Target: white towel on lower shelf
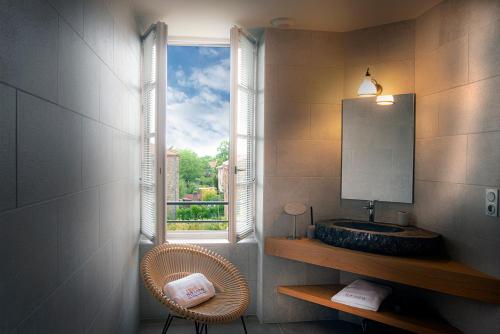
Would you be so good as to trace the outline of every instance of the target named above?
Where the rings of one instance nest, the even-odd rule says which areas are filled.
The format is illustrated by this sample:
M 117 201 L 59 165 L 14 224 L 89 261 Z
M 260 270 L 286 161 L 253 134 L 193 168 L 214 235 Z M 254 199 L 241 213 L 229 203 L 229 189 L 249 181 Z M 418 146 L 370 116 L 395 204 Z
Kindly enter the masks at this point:
M 380 285 L 359 279 L 344 288 L 331 298 L 332 301 L 350 306 L 373 311 L 378 311 L 380 305 L 383 301 L 393 290 L 389 287 Z
M 187 308 L 195 306 L 211 298 L 215 295 L 215 290 L 213 285 L 202 273 L 195 273 L 174 281 L 165 284 L 163 291 L 167 297 L 174 300 L 178 304 L 183 307 Z

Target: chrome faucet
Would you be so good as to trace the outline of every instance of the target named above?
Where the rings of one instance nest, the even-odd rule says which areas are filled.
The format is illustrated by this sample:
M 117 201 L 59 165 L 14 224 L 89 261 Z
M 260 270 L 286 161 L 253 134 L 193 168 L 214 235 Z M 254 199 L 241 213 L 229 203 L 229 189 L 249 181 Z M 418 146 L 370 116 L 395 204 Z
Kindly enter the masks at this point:
M 366 206 L 364 206 L 364 209 L 367 209 L 369 215 L 368 220 L 370 223 L 374 223 L 375 221 L 375 201 L 373 200 L 369 200 L 371 201 L 368 201 Z

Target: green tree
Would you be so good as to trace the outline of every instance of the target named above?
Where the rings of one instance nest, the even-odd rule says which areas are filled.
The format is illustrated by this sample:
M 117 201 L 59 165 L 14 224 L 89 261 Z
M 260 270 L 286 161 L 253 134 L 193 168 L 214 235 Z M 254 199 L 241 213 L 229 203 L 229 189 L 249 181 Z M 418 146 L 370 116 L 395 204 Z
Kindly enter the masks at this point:
M 180 160 L 179 165 L 179 170 L 180 178 L 186 182 L 186 187 L 188 192 L 192 189 L 193 183 L 197 183 L 204 173 L 205 169 L 203 162 L 194 151 L 187 149 L 183 149 L 178 151 L 179 156 Z
M 223 163 L 223 162 L 228 160 L 229 158 L 229 141 L 227 140 L 223 140 L 219 145 L 217 149 L 216 159 L 218 167 L 219 166 Z

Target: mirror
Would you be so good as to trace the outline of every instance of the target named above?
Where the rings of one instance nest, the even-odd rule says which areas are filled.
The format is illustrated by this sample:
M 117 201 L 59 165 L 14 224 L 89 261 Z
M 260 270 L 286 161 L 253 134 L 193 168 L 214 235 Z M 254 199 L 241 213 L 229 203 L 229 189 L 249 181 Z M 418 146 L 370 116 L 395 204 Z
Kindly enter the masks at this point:
M 415 134 L 415 94 L 394 95 L 394 105 L 377 105 L 374 98 L 367 98 L 345 99 L 342 103 L 342 176 L 341 199 L 374 200 L 389 202 L 413 203 L 414 138 Z

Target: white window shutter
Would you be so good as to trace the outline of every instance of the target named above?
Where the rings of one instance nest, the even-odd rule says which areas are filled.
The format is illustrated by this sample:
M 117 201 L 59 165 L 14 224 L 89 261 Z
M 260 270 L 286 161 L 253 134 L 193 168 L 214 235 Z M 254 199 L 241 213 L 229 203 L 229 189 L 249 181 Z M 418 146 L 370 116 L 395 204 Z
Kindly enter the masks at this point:
M 167 26 L 163 23 L 159 22 L 151 27 L 143 38 L 142 45 L 142 111 L 141 115 L 142 129 L 141 170 L 141 233 L 148 238 L 156 243 L 163 243 L 165 234 L 165 131 L 166 93 L 166 54 Z
M 257 53 L 255 40 L 251 39 L 238 28 L 234 27 L 231 31 L 231 96 L 232 118 L 231 164 L 230 169 L 233 174 L 232 181 L 232 196 L 233 209 L 231 213 L 234 223 L 230 225 L 230 233 L 231 241 L 238 241 L 253 233 L 255 224 L 255 129 L 256 91 L 256 65 Z

